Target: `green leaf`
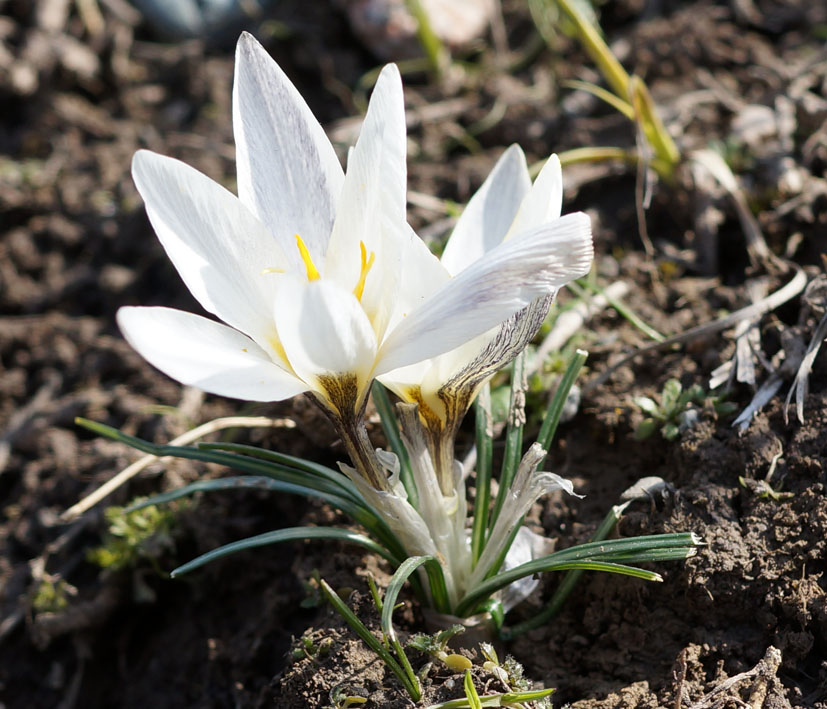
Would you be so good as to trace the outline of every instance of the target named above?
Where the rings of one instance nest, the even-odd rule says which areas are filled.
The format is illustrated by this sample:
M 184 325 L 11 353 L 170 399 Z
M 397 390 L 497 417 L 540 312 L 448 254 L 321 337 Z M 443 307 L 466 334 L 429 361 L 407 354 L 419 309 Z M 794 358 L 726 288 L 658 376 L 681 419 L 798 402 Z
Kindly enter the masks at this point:
M 670 379 L 665 383 L 661 397 L 661 407 L 664 412 L 673 413 L 677 403 L 682 391 L 682 387 L 678 379 Z
M 386 636 L 392 639 L 396 639 L 396 635 L 392 625 L 392 615 L 398 594 L 407 579 L 417 568 L 430 561 L 437 561 L 433 556 L 415 556 L 407 559 L 398 567 L 391 580 L 387 588 L 384 599 L 381 617 L 381 627 Z
M 464 680 L 464 689 L 469 705 L 470 709 L 482 709 L 480 698 L 474 685 L 472 676 L 470 670 L 466 670 Z
M 595 84 L 588 82 L 576 80 L 567 80 L 562 83 L 566 88 L 579 89 L 587 92 L 606 103 L 625 116 L 630 120 L 634 120 L 635 116 L 633 107 L 627 102 L 603 88 Z
M 409 457 L 401 437 L 398 422 L 395 416 L 391 402 L 386 389 L 377 379 L 372 385 L 371 392 L 375 406 L 380 416 L 380 421 L 388 443 L 400 462 L 400 478 L 408 495 L 408 500 L 413 507 L 418 509 L 418 491 L 416 487 Z
M 658 428 L 658 422 L 653 418 L 646 418 L 636 427 L 634 434 L 634 439 L 640 441 L 645 440 L 651 436 Z
M 635 405 L 639 407 L 643 412 L 653 416 L 659 412 L 659 408 L 656 402 L 651 398 L 644 396 L 638 396 L 633 399 Z
M 738 410 L 738 405 L 733 402 L 723 401 L 719 399 L 713 399 L 713 407 L 716 414 L 720 416 L 727 416 L 732 414 Z
M 582 570 L 572 570 L 567 572 L 544 609 L 534 616 L 511 627 L 501 630 L 501 638 L 505 641 L 509 641 L 530 630 L 543 626 L 558 613 L 573 590 L 583 572 Z M 622 512 L 629 503 L 625 503 L 618 506 L 613 506 L 606 515 L 594 534 L 591 541 L 596 542 L 604 540 L 615 528 L 620 519 Z
M 421 690 L 416 680 L 412 681 L 391 654 L 325 581 L 321 579 L 320 584 L 322 591 L 336 611 L 341 615 L 354 631 L 383 661 L 397 677 L 408 692 L 414 702 L 418 702 L 421 696 Z
M 157 445 L 127 434 L 107 425 L 77 417 L 76 423 L 98 434 L 126 444 L 143 452 L 160 457 L 169 456 L 220 464 L 249 474 L 266 476 L 277 480 L 313 490 L 313 495 L 325 499 L 335 499 L 335 505 L 373 533 L 392 554 L 399 558 L 404 558 L 406 554 L 401 544 L 387 525 L 354 489 L 354 496 L 346 495 L 347 486 L 353 484 L 343 475 L 323 466 L 253 447 L 246 447 L 256 452 L 256 457 L 227 452 L 213 448 L 232 446 L 236 444 L 206 444 L 206 448 L 164 445 Z M 273 456 L 299 461 L 303 467 L 295 467 L 264 458 Z M 331 476 L 338 476 L 345 481 L 331 479 Z M 310 468 L 314 469 L 316 474 L 308 474 Z
M 250 445 L 226 442 L 199 442 L 196 447 L 201 450 L 215 450 L 238 454 L 267 461 L 296 470 L 302 471 L 326 480 L 341 488 L 343 492 L 357 501 L 362 501 L 362 497 L 355 485 L 345 475 L 326 466 L 292 456 Z
M 316 490 L 341 495 L 343 486 L 325 477 L 307 474 L 308 470 L 291 465 L 262 460 L 263 455 L 251 456 L 224 452 L 220 450 L 211 450 L 210 446 L 224 447 L 231 444 L 204 444 L 203 448 L 154 444 L 100 423 L 79 418 L 75 421 L 80 425 L 101 435 L 126 444 L 145 453 L 160 457 L 169 456 L 215 463 L 235 468 L 244 472 L 272 477 L 307 486 Z M 335 475 L 347 480 L 345 476 L 326 468 L 329 474 Z M 261 449 L 254 448 L 260 454 L 269 453 Z M 353 500 L 365 504 L 361 497 Z
M 627 539 L 593 542 L 569 548 L 523 564 L 485 580 L 467 592 L 457 605 L 454 612 L 458 617 L 464 617 L 474 612 L 482 602 L 498 590 L 523 577 L 543 572 L 576 569 L 592 570 L 613 572 L 653 581 L 662 580 L 658 574 L 627 565 L 629 563 L 641 563 L 651 561 L 680 560 L 693 555 L 700 541 L 692 532 L 671 534 L 651 535 Z
M 491 410 L 491 399 L 490 386 L 487 381 L 482 387 L 475 402 L 475 424 L 477 459 L 476 466 L 476 493 L 475 497 L 472 533 L 472 564 L 476 565 L 484 547 L 489 510 L 493 444 L 492 435 L 493 422 Z
M 511 486 L 522 456 L 522 445 L 525 416 L 525 388 L 524 384 L 525 374 L 525 352 L 523 351 L 513 360 L 509 411 L 503 459 L 499 481 L 499 488 L 489 522 L 489 532 L 493 529 Z
M 172 571 L 170 576 L 175 577 L 182 575 L 202 566 L 211 561 L 236 552 L 257 547 L 294 540 L 329 539 L 353 543 L 364 547 L 385 558 L 394 565 L 398 565 L 399 561 L 384 548 L 368 537 L 348 530 L 337 528 L 311 527 L 293 527 L 273 531 L 240 540 L 223 546 L 206 553 Z
M 703 387 L 698 384 L 693 384 L 687 391 L 689 395 L 689 401 L 699 404 L 703 403 L 706 397 L 706 393 Z
M 142 509 L 151 505 L 163 504 L 200 492 L 209 492 L 236 489 L 264 489 L 322 499 L 354 516 L 362 516 L 351 501 L 333 494 L 322 493 L 307 486 L 283 481 L 264 476 L 246 475 L 208 480 L 200 480 L 180 488 L 156 495 L 131 505 L 126 511 L 129 512 Z M 369 508 L 364 510 L 370 512 Z
M 493 707 L 507 707 L 516 705 L 522 703 L 536 701 L 549 696 L 556 690 L 553 689 L 544 689 L 540 690 L 531 690 L 488 695 L 479 698 L 481 706 L 485 709 Z M 468 697 L 451 700 L 445 702 L 429 706 L 428 709 L 470 709 L 470 705 Z
M 664 424 L 661 432 L 664 439 L 670 441 L 675 440 L 679 436 L 680 430 L 678 425 L 672 422 L 668 422 Z
M 520 702 L 527 702 L 540 700 L 551 695 L 555 690 L 553 687 L 548 689 L 530 690 L 506 693 L 502 695 L 502 699 L 503 707 Z
M 588 352 L 577 348 L 570 360 L 551 401 L 548 406 L 544 420 L 537 437 L 537 441 L 543 449 L 548 451 L 555 435 L 568 395 L 588 357 Z

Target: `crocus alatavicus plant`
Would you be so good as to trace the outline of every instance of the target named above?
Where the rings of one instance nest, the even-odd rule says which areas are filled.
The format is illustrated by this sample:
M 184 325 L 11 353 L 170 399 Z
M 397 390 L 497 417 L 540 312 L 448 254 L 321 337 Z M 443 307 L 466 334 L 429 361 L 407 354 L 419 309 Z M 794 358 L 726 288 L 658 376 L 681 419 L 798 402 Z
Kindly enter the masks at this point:
M 306 391 L 326 412 L 342 438 L 351 460 L 337 471 L 307 461 L 248 446 L 216 443 L 192 447 L 155 446 L 95 424 L 88 425 L 146 451 L 224 463 L 252 477 L 202 481 L 150 501 L 167 500 L 194 492 L 252 484 L 320 498 L 352 516 L 371 536 L 341 529 L 297 528 L 277 531 L 224 547 L 181 568 L 181 573 L 229 551 L 302 537 L 344 539 L 377 551 L 414 582 L 421 599 L 441 613 L 468 617 L 518 579 L 549 569 L 599 568 L 653 578 L 658 576 L 622 564 L 646 558 L 621 546 L 559 553 L 532 560 L 533 553 L 508 553 L 526 512 L 539 496 L 558 488 L 573 492 L 570 482 L 540 469 L 546 451 L 535 443 L 509 477 L 510 486 L 496 517 L 472 546 L 465 492 L 466 471 L 453 457 L 458 426 L 481 387 L 495 371 L 515 358 L 536 334 L 559 287 L 588 272 L 593 255 L 589 219 L 583 212 L 560 217 L 562 186 L 559 161 L 552 156 L 532 185 L 521 149 L 509 147 L 460 218 L 440 260 L 433 256 L 406 222 L 406 137 L 403 92 L 398 68 L 389 64 L 379 75 L 358 140 L 343 170 L 325 133 L 284 73 L 249 34 L 237 43 L 233 119 L 237 153 L 238 197 L 180 161 L 141 150 L 133 160 L 133 175 L 157 236 L 188 288 L 205 309 L 224 322 L 161 307 L 125 307 L 118 312 L 118 322 L 130 344 L 153 365 L 180 382 L 241 400 L 278 401 Z M 371 386 L 376 378 L 398 395 L 402 448 L 393 453 L 372 448 L 363 415 Z M 646 546 L 661 550 L 659 558 L 685 558 L 692 547 L 688 534 Z

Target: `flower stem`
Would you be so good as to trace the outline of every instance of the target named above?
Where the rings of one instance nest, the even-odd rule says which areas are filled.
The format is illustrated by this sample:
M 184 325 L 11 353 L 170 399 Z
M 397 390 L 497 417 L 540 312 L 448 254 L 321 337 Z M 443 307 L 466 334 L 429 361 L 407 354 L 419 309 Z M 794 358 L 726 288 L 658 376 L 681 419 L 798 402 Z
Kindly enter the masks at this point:
M 367 402 L 366 396 L 358 408 L 354 402 L 356 398 L 344 396 L 329 396 L 333 406 L 309 391 L 308 396 L 321 408 L 333 425 L 341 439 L 355 469 L 361 477 L 377 490 L 389 491 L 386 475 L 367 433 L 364 421 L 364 412 Z M 352 387 L 340 386 L 339 391 L 349 393 Z M 327 389 L 329 394 L 337 390 L 328 383 Z
M 336 424 L 335 417 L 332 417 L 353 465 L 357 472 L 377 490 L 388 491 L 387 479 L 380 462 L 368 437 L 366 428 L 362 420 L 340 421 L 340 425 Z

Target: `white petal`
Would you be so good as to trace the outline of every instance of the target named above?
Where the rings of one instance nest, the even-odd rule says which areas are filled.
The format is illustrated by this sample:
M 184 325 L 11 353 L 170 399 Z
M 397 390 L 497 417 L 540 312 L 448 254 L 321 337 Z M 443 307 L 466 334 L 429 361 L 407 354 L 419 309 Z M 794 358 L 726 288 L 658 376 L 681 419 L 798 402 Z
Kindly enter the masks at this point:
M 255 216 L 231 193 L 198 171 L 177 160 L 141 149 L 133 157 L 132 172 L 135 183 L 146 204 L 148 216 L 167 254 L 191 292 L 204 308 L 232 326 L 263 343 L 273 333 L 272 304 L 277 285 L 274 275 L 261 273 L 265 268 L 282 269 L 287 267 L 286 257 L 277 243 Z
M 388 65 L 382 71 L 377 81 L 357 143 L 349 155 L 346 175 L 325 261 L 324 275 L 352 291 L 359 280 L 362 269 L 360 241 L 364 246 L 368 257 L 373 256 L 374 262 L 365 280 L 361 300 L 377 331 L 383 331 L 389 316 L 388 305 L 393 301 L 401 266 L 402 253 L 400 248 L 406 226 L 406 132 L 402 83 L 396 65 Z
M 552 301 L 550 296 L 536 298 L 530 305 L 514 314 L 497 327 L 461 346 L 432 360 L 435 364 L 423 384 L 423 390 L 449 395 L 462 391 L 469 391 L 475 394 L 479 386 L 499 369 L 508 364 L 530 343 L 542 325 Z
M 563 193 L 561 165 L 557 155 L 552 155 L 546 162 L 520 206 L 513 223 L 508 231 L 506 238 L 511 238 L 523 232 L 537 227 L 560 217 Z
M 507 241 L 467 268 L 437 291 L 427 302 L 405 318 L 390 332 L 380 352 L 376 375 L 447 352 L 494 327 L 541 296 L 552 293 L 556 288 L 589 272 L 593 251 L 589 218 L 584 213 L 574 213 Z
M 314 386 L 315 390 L 322 393 L 327 391 L 318 378 L 331 375 L 338 378 L 347 374 L 356 375 L 360 398 L 366 390 L 372 376 L 377 346 L 375 334 L 358 301 L 353 294 L 324 279 L 309 281 L 284 275 L 278 295 L 275 317 L 278 334 L 287 357 L 296 374 Z
M 308 389 L 304 383 L 275 364 L 259 346 L 243 334 L 224 325 L 190 313 L 162 307 L 123 307 L 117 312 L 117 321 L 126 339 L 146 360 L 172 378 L 186 385 L 194 386 L 218 395 L 252 401 L 275 401 L 289 398 Z
M 501 157 L 483 184 L 470 200 L 454 228 L 441 259 L 443 265 L 451 274 L 455 275 L 499 244 L 507 233 L 523 200 L 531 188 L 531 182 L 523 152 L 517 145 L 512 145 Z
M 388 327 L 389 331 L 428 300 L 439 289 L 450 280 L 450 275 L 439 260 L 409 226 L 405 225 L 401 262 L 399 269 L 399 286 L 390 323 Z
M 343 181 L 343 173 L 335 152 L 322 128 L 290 80 L 255 39 L 244 32 L 237 44 L 233 98 L 233 125 L 236 145 L 239 197 L 282 240 L 292 239 L 297 232 L 305 242 L 315 263 L 321 265 L 334 218 L 336 204 Z

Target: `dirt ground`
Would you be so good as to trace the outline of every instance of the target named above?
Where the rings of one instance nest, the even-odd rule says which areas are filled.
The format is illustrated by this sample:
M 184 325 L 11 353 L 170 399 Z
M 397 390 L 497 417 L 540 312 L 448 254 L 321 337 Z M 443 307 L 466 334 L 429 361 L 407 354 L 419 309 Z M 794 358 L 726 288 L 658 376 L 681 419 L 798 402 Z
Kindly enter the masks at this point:
M 784 399 L 800 358 L 827 306 L 819 280 L 827 250 L 827 5 L 809 0 L 654 1 L 622 0 L 601 7 L 601 25 L 624 66 L 645 78 L 683 155 L 711 146 L 723 152 L 740 179 L 746 204 L 775 256 L 772 269 L 750 261 L 743 224 L 732 201 L 686 162 L 673 185 L 658 182 L 645 218 L 654 253 L 645 253 L 636 217 L 636 170 L 620 165 L 574 165 L 564 169 L 565 211 L 586 210 L 594 219 L 599 281 L 625 283 L 627 305 L 656 330 L 672 336 L 737 310 L 791 282 L 799 268 L 815 285 L 757 320 L 756 358 L 779 366 L 784 384 L 744 430 L 706 405 L 676 440 L 634 438 L 643 415 L 634 398 L 657 397 L 670 377 L 708 388 L 711 372 L 734 355 L 734 327 L 712 331 L 612 367 L 649 339 L 611 307 L 584 326 L 576 342 L 590 351 L 580 410 L 561 430 L 550 456 L 551 470 L 573 479 L 584 500 L 551 496 L 531 512 L 530 522 L 564 547 L 587 540 L 611 505 L 639 478 L 657 475 L 669 483 L 663 494 L 632 504 L 618 529 L 620 535 L 694 530 L 706 544 L 689 562 L 662 564 L 663 585 L 601 575 L 585 575 L 561 615 L 505 647 L 539 686 L 555 687 L 554 706 L 711 708 L 827 707 L 827 367 L 823 354 L 814 361 L 802 422 L 784 415 Z M 343 454 L 332 433 L 304 400 L 257 407 L 187 391 L 147 365 L 121 338 L 113 317 L 122 304 L 163 305 L 199 312 L 151 231 L 129 173 L 132 154 L 143 146 L 181 159 L 232 188 L 234 173 L 231 121 L 232 45 L 160 41 L 125 0 L 0 0 L 0 621 L 0 707 L 328 707 L 337 687 L 370 699 L 366 707 L 411 706 L 382 667 L 329 609 L 311 601 L 314 570 L 336 587 L 365 594 L 367 570 L 388 578 L 377 560 L 336 545 L 297 544 L 229 557 L 174 582 L 145 560 L 132 569 L 104 573 L 86 557 L 108 528 L 100 505 L 72 523 L 61 519 L 65 510 L 138 457 L 135 452 L 76 427 L 74 417 L 84 416 L 161 443 L 217 416 L 256 413 L 288 417 L 298 425 L 238 437 L 331 464 Z M 465 203 L 506 145 L 519 141 L 532 163 L 552 153 L 590 145 L 635 146 L 635 133 L 628 121 L 591 96 L 562 86 L 567 79 L 598 80 L 591 63 L 573 41 L 557 34 L 551 50 L 540 41 L 524 2 L 505 0 L 498 41 L 481 40 L 457 55 L 463 69 L 440 84 L 423 73 L 405 73 L 410 139 L 410 221 L 425 237 L 438 239 L 449 225 L 441 200 Z M 351 31 L 340 5 L 283 0 L 252 29 L 292 79 L 336 141 L 351 142 L 366 95 L 364 76 L 381 62 Z M 229 541 L 283 526 L 348 522 L 320 504 L 241 489 L 205 497 L 177 512 L 169 540 L 152 561 L 163 571 Z M 189 461 L 154 464 L 107 500 L 112 505 L 225 471 Z M 434 667 L 426 681 L 431 702 L 462 696 L 462 677 Z M 755 392 L 748 383 L 735 383 L 727 398 L 743 411 Z M 409 603 L 399 622 L 404 631 L 423 630 L 420 608 Z M 503 692 L 475 655 L 479 685 Z M 547 577 L 529 607 L 548 597 L 559 579 Z M 302 635 L 325 651 L 303 654 Z M 759 360 L 756 387 L 770 377 Z

